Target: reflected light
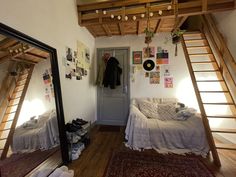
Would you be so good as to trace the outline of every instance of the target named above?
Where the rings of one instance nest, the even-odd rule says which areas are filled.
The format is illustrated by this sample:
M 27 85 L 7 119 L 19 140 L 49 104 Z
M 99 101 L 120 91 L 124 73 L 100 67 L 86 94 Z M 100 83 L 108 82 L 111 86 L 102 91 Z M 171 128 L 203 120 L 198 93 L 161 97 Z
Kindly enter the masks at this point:
M 185 104 L 186 106 L 194 108 L 199 112 L 200 112 L 199 109 L 195 94 L 192 84 L 192 82 L 189 77 L 188 79 L 187 77 L 183 79 L 178 83 L 176 93 L 176 98 L 181 102 Z
M 31 101 L 27 100 L 24 101 L 22 106 L 19 118 L 17 122 L 17 126 L 19 126 L 23 124 L 24 122 L 28 121 L 31 117 L 43 114 L 46 110 L 46 109 L 43 103 L 40 99 L 35 99 Z

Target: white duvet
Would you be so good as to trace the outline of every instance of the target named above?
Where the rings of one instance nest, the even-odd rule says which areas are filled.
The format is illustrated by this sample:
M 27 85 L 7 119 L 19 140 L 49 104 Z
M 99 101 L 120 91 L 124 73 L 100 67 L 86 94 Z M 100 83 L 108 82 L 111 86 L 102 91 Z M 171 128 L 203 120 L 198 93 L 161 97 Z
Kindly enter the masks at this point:
M 46 150 L 56 146 L 59 144 L 59 134 L 57 121 L 56 114 L 53 114 L 48 117 L 43 117 L 39 118 L 37 124 L 32 128 L 25 128 L 22 126 L 17 127 L 15 130 L 13 137 L 13 142 L 11 146 L 13 153 L 17 153 L 30 152 L 40 149 L 42 150 Z
M 157 119 L 149 119 L 144 116 L 135 105 L 131 105 L 130 109 L 130 113 L 125 132 L 125 137 L 127 141 L 126 146 L 136 150 L 147 149 L 154 149 L 161 153 L 169 153 L 169 152 L 181 154 L 189 153 L 193 153 L 199 155 L 206 156 L 209 151 L 209 147 L 206 138 L 201 118 L 195 115 L 192 116 L 186 120 L 183 121 L 179 120 L 171 120 L 165 121 Z

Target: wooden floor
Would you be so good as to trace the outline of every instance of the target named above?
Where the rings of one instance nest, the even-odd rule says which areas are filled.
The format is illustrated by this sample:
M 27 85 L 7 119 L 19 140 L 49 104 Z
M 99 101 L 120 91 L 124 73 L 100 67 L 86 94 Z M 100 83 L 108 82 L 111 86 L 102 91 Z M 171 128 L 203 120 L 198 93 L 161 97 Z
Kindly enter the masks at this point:
M 124 128 L 121 128 L 121 132 L 115 131 L 111 132 L 107 131 L 99 131 L 99 127 L 95 126 L 91 132 L 91 143 L 82 153 L 79 159 L 76 160 L 69 164 L 69 168 L 75 170 L 75 177 L 102 177 L 105 171 L 108 162 L 114 149 L 125 148 L 124 143 Z M 208 167 L 215 173 L 216 177 L 236 177 L 236 151 L 228 151 L 220 150 L 219 155 L 222 163 L 222 167 L 220 169 L 216 168 L 212 162 L 211 158 L 204 160 Z

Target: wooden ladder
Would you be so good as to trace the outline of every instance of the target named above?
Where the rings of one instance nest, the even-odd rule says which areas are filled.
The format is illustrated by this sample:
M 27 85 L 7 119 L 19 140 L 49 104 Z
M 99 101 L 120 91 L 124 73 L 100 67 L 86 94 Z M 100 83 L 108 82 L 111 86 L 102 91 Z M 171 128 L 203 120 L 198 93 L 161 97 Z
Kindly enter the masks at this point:
M 17 122 L 21 109 L 26 93 L 32 74 L 34 68 L 34 64 L 28 69 L 24 69 L 24 71 L 20 73 L 18 79 L 17 79 L 15 87 L 8 101 L 8 104 L 2 119 L 0 126 L 0 146 L 1 144 L 0 150 L 1 160 L 6 158 L 9 148 L 9 147 L 12 142 L 13 135 Z
M 232 96 L 222 74 L 214 54 L 204 33 L 201 33 L 199 30 L 194 32 L 186 32 L 182 37 L 182 44 L 185 55 L 186 60 L 195 91 L 202 117 L 203 123 L 205 129 L 206 135 L 215 164 L 218 166 L 222 166 L 218 154 L 217 149 L 236 150 L 236 144 L 216 144 L 213 137 L 213 133 L 222 133 L 227 134 L 236 133 L 236 129 L 224 128 L 211 128 L 208 120 L 217 119 L 236 119 L 236 106 Z

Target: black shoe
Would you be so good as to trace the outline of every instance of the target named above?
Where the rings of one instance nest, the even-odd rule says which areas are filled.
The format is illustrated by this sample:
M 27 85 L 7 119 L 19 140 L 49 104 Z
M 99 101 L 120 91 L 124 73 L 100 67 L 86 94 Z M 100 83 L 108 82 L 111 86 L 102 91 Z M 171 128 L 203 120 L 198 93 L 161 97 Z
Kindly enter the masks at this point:
M 67 132 L 74 132 L 78 131 L 78 129 L 70 123 L 67 123 L 65 126 Z
M 89 122 L 82 119 L 77 118 L 75 121 L 78 123 L 76 124 L 83 125 L 84 125 L 88 123 Z
M 72 125 L 78 130 L 82 129 L 81 125 L 78 124 L 73 121 L 72 120 Z

